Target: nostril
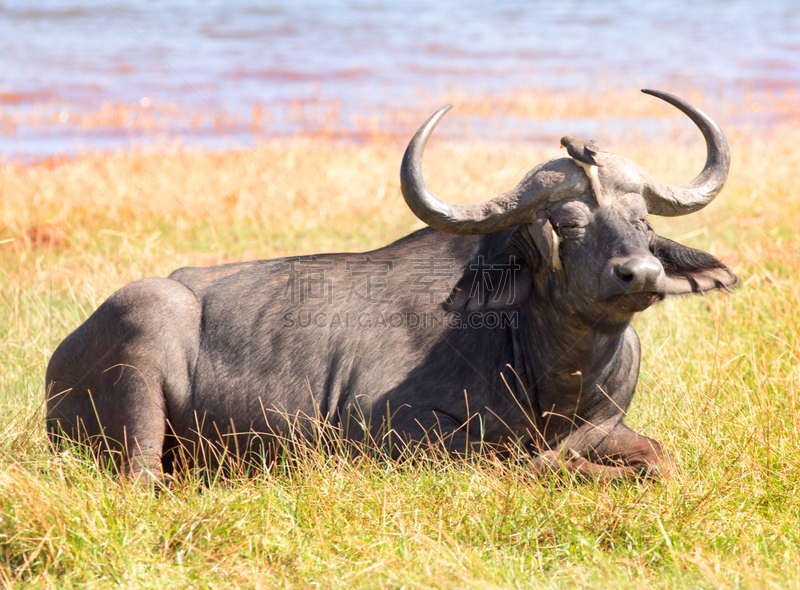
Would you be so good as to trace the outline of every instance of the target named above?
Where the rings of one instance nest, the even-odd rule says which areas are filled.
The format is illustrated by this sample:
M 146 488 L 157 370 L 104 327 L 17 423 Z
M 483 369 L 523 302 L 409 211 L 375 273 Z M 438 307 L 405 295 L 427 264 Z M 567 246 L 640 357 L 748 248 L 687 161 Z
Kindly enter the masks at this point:
M 615 273 L 619 279 L 626 283 L 630 283 L 633 281 L 635 274 L 633 270 L 624 265 L 620 265 L 615 268 Z

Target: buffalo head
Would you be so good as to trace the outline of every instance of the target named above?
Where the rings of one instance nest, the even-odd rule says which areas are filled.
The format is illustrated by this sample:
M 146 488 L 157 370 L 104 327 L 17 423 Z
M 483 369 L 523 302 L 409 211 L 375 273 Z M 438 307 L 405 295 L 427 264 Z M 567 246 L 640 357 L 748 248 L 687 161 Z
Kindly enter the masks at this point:
M 501 298 L 483 297 L 478 304 L 475 294 L 457 286 L 451 302 L 454 308 L 475 309 L 492 305 L 501 300 L 514 301 L 517 306 L 535 293 L 537 299 L 545 298 L 568 315 L 582 319 L 594 326 L 625 326 L 633 314 L 668 295 L 694 293 L 733 286 L 738 279 L 715 257 L 656 235 L 647 220 L 649 214 L 667 216 L 686 215 L 707 206 L 721 190 L 729 172 L 730 156 L 728 142 L 718 125 L 702 111 L 676 96 L 651 90 L 643 90 L 679 108 L 700 128 L 707 146 L 707 160 L 701 173 L 687 185 L 669 186 L 657 182 L 632 161 L 611 153 L 599 152 L 597 156 L 604 197 L 601 205 L 595 199 L 587 174 L 570 158 L 556 158 L 543 162 L 530 171 L 516 187 L 483 203 L 460 205 L 443 202 L 430 191 L 423 180 L 421 157 L 429 136 L 451 105 L 438 110 L 420 129 L 407 147 L 401 170 L 401 187 L 405 200 L 417 217 L 439 231 L 463 235 L 486 234 L 516 227 L 501 255 L 524 261 L 513 287 L 517 291 Z M 464 277 L 464 285 L 470 284 L 470 277 Z

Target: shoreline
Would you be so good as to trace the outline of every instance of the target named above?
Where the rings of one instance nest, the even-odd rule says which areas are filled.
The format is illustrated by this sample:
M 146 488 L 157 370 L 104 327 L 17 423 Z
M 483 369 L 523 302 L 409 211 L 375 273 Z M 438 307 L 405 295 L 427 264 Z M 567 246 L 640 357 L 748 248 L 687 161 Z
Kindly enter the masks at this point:
M 691 127 L 667 106 L 642 95 L 638 89 L 600 91 L 593 94 L 581 91 L 553 92 L 521 88 L 513 92 L 470 95 L 456 92 L 433 95 L 420 92 L 418 103 L 402 105 L 364 105 L 364 109 L 347 111 L 340 100 L 295 100 L 253 104 L 249 111 L 228 111 L 222 108 L 165 102 L 148 96 L 128 104 L 107 102 L 77 106 L 64 105 L 58 101 L 9 102 L 10 93 L 0 94 L 0 161 L 32 163 L 61 155 L 71 158 L 89 152 L 151 151 L 170 152 L 186 148 L 208 151 L 237 151 L 256 148 L 261 144 L 306 139 L 363 145 L 376 142 L 405 143 L 431 113 L 448 102 L 456 106 L 436 132 L 440 139 L 465 142 L 504 142 L 546 146 L 569 131 L 602 137 L 604 141 L 637 138 L 675 137 Z M 710 112 L 729 134 L 768 136 L 800 122 L 800 91 L 760 89 L 742 93 L 736 101 L 690 89 L 669 89 Z

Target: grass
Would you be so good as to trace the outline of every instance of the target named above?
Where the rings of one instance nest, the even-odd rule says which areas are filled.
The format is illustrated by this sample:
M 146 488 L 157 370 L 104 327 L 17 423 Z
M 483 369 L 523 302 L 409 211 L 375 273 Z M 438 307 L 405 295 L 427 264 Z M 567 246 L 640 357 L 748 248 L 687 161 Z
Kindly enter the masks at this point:
M 241 152 L 213 153 L 188 152 L 97 154 L 30 165 L 4 163 L 0 174 L 0 581 L 22 587 L 127 587 L 530 588 L 800 588 L 800 262 L 799 131 L 784 127 L 767 139 L 731 131 L 733 166 L 725 191 L 707 210 L 684 218 L 651 220 L 662 235 L 714 252 L 736 271 L 743 284 L 734 294 L 672 299 L 644 313 L 635 321 L 643 346 L 642 372 L 628 421 L 637 430 L 664 442 L 678 466 L 673 481 L 612 485 L 579 483 L 562 478 L 532 480 L 524 463 L 432 459 L 396 464 L 370 457 L 348 460 L 307 449 L 296 466 L 283 465 L 251 478 L 232 476 L 205 486 L 187 477 L 161 496 L 120 481 L 78 453 L 51 454 L 42 428 L 44 367 L 56 345 L 114 290 L 136 278 L 165 275 L 177 267 L 304 253 L 371 249 L 389 242 L 420 226 L 401 199 L 397 177 L 403 146 L 389 138 L 352 146 L 300 138 Z M 425 157 L 430 188 L 450 201 L 478 201 L 510 187 L 535 163 L 558 152 L 556 144 L 547 149 L 433 141 Z M 638 140 L 605 147 L 634 159 L 661 181 L 678 183 L 693 178 L 704 160 L 702 146 L 677 138 L 657 143 Z

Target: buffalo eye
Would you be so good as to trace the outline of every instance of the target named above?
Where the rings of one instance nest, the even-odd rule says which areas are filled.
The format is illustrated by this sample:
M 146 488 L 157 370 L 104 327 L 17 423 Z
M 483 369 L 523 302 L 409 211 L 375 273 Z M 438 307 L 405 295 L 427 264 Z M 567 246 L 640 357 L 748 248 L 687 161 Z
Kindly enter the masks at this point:
M 648 237 L 654 233 L 648 222 L 644 219 L 638 219 L 640 220 L 633 221 L 632 224 L 636 229 L 638 231 Z
M 575 225 L 556 225 L 555 230 L 559 237 L 564 240 L 577 239 L 582 237 L 585 233 L 585 228 L 581 226 Z
M 639 220 L 635 225 L 638 231 L 640 231 L 644 236 L 645 242 L 648 246 L 652 244 L 657 235 L 653 229 L 650 225 L 646 220 Z

